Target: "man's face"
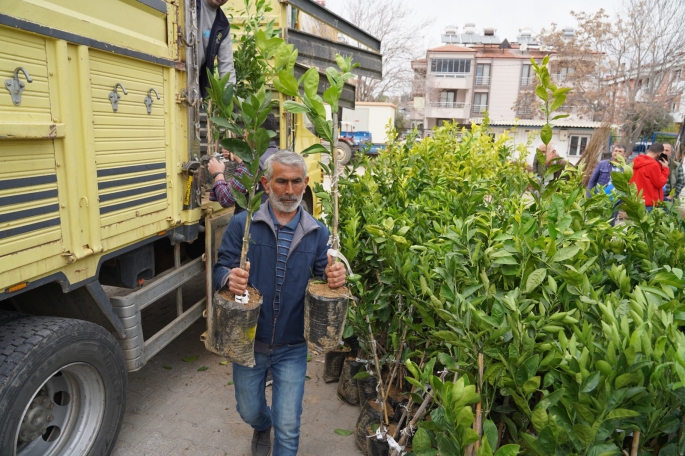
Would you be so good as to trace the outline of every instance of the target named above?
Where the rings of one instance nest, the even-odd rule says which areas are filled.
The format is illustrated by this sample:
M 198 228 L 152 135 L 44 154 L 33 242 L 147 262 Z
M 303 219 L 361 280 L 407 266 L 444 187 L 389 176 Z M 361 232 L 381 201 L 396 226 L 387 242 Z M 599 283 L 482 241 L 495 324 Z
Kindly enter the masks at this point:
M 288 213 L 295 211 L 299 206 L 307 186 L 309 177 L 304 177 L 303 169 L 298 166 L 290 166 L 277 163 L 272 163 L 273 174 L 270 180 L 263 176 L 261 179 L 269 198 L 270 203 L 275 210 Z
M 663 145 L 664 149 L 664 155 L 665 153 L 670 160 L 671 156 L 672 152 L 673 152 L 672 147 L 670 144 L 665 144 Z
M 614 147 L 612 151 L 612 160 L 616 160 L 619 155 L 623 156 L 625 159 L 625 149 L 620 147 Z
M 218 8 L 222 6 L 228 2 L 228 0 L 206 0 L 209 5 L 215 8 Z

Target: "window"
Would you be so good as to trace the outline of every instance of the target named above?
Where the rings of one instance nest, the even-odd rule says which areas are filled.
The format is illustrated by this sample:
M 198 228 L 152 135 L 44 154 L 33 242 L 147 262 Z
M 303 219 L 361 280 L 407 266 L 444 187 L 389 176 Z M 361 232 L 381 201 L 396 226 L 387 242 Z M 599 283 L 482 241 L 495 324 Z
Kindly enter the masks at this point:
M 481 113 L 487 110 L 488 97 L 488 93 L 476 93 L 474 96 L 474 100 L 472 112 L 476 113 Z
M 489 85 L 490 81 L 490 70 L 491 68 L 489 64 L 478 64 L 476 70 L 476 76 L 475 85 L 478 86 L 485 85 Z
M 467 59 L 431 59 L 431 72 L 436 73 L 470 73 L 471 60 Z
M 583 153 L 586 148 L 589 141 L 590 136 L 583 136 L 571 135 L 570 138 L 570 142 L 568 156 L 579 156 Z
M 440 93 L 440 103 L 453 103 L 455 100 L 456 93 L 453 91 L 444 91 Z
M 674 79 L 675 81 L 679 81 L 681 78 L 682 74 L 682 70 L 680 69 L 679 69 L 675 71 L 674 75 Z
M 522 88 L 532 84 L 534 79 L 533 67 L 529 64 L 524 64 L 522 67 L 521 84 Z

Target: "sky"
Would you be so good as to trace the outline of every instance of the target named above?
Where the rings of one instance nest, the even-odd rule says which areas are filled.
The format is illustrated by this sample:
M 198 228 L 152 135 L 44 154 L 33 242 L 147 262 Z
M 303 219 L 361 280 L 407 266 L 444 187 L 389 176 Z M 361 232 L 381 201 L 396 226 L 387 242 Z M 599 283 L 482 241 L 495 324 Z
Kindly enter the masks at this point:
M 417 49 L 422 50 L 440 45 L 440 37 L 447 25 L 457 25 L 461 34 L 465 22 L 475 22 L 477 31 L 481 32 L 484 26 L 495 27 L 497 36 L 501 39 L 515 40 L 520 27 L 527 26 L 531 28 L 535 37 L 543 27 L 548 28 L 554 21 L 560 28 L 567 25 L 575 26 L 575 19 L 570 15 L 570 11 L 593 13 L 603 7 L 613 17 L 620 8 L 621 0 L 574 0 L 570 1 L 560 0 L 445 0 L 394 0 L 403 2 L 413 10 L 418 22 L 427 18 L 431 23 L 425 31 L 425 36 L 421 45 L 417 42 Z M 326 7 L 345 18 L 345 8 L 350 0 L 326 0 Z M 374 0 L 364 0 L 371 4 Z

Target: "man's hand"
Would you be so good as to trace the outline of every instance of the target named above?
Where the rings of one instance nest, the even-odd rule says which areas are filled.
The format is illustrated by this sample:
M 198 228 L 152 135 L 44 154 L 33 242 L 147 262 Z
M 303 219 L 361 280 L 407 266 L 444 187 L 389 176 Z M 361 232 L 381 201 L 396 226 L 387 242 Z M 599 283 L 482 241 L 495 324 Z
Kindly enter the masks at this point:
M 223 178 L 223 173 L 225 169 L 225 165 L 224 164 L 213 157 L 208 163 L 208 170 L 211 175 L 218 172 L 222 174 L 216 176 L 215 180 L 218 179 L 222 180 Z
M 221 152 L 223 157 L 238 164 L 242 164 L 242 159 L 236 155 L 221 147 Z
M 249 276 L 250 263 L 248 262 L 246 266 L 248 270 L 244 270 L 238 267 L 232 269 L 229 275 L 226 283 L 226 287 L 237 296 L 243 295 L 247 287 Z
M 346 278 L 346 270 L 344 264 L 335 260 L 332 256 L 328 255 L 328 263 L 324 271 L 326 275 L 328 284 L 330 288 L 337 288 L 343 286 L 345 282 Z
M 659 160 L 659 162 L 662 166 L 663 168 L 668 167 L 669 163 L 668 165 L 668 160 L 666 159 L 663 159 Z

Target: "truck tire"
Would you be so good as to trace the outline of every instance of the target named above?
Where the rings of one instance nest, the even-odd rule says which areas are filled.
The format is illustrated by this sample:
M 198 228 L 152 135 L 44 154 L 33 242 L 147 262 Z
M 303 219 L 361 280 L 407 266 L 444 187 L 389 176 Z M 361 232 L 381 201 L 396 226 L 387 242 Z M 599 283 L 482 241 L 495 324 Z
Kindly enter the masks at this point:
M 109 455 L 113 449 L 124 416 L 127 375 L 121 349 L 112 335 L 96 324 L 79 320 L 61 318 L 32 316 L 11 321 L 0 328 L 0 415 L 0 454 L 21 456 L 44 455 Z
M 0 326 L 10 322 L 17 319 L 26 317 L 31 316 L 28 314 L 24 314 L 19 312 L 11 311 L 0 311 Z
M 338 141 L 336 148 L 336 152 L 340 165 L 347 165 L 350 161 L 352 157 L 352 150 L 350 146 L 346 143 L 342 141 Z

